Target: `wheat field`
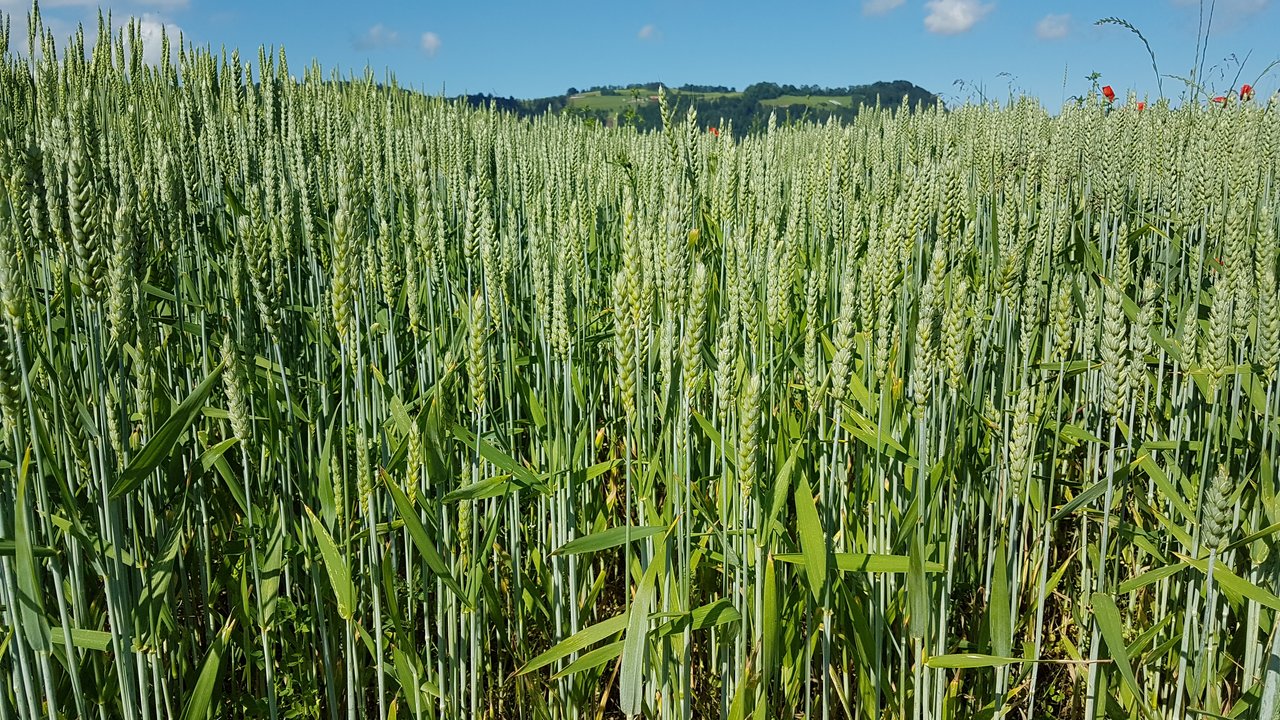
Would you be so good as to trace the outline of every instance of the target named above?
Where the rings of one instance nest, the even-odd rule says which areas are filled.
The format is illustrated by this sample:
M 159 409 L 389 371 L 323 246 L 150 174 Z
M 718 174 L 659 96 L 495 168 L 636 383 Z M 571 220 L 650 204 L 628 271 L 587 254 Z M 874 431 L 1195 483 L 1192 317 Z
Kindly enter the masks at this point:
M 1033 101 L 958 107 L 865 106 L 852 124 L 777 126 L 748 136 L 663 101 L 664 130 L 606 129 L 555 116 L 526 120 L 311 66 L 291 71 L 284 55 L 175 48 L 176 65 L 147 66 L 127 27 L 59 47 L 38 19 L 0 66 L 0 507 L 0 720 L 15 718 L 966 718 L 1274 718 L 1280 689 L 1280 508 L 1276 486 L 1280 119 L 1265 99 L 1210 105 L 1089 101 L 1052 115 Z

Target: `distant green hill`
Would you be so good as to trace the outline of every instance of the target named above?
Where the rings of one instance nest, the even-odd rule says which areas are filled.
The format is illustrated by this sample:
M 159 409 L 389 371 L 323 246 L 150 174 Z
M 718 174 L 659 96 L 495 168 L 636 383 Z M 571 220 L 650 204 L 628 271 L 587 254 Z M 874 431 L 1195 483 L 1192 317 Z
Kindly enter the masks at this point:
M 661 126 L 658 91 L 663 86 L 673 109 L 682 116 L 690 105 L 696 106 L 701 123 L 709 127 L 730 123 L 739 132 L 757 131 L 766 127 L 770 115 L 775 114 L 780 123 L 802 121 L 851 120 L 862 106 L 899 105 L 905 99 L 912 108 L 919 104 L 930 106 L 938 102 L 938 96 L 908 81 L 899 80 L 836 88 L 784 85 L 767 82 L 753 84 L 739 91 L 727 87 L 690 85 L 673 88 L 655 82 L 622 86 L 600 86 L 583 89 L 570 88 L 564 95 L 525 100 L 484 95 L 470 95 L 465 98 L 475 105 L 492 105 L 527 117 L 548 112 L 573 115 L 612 126 L 629 124 L 643 129 Z

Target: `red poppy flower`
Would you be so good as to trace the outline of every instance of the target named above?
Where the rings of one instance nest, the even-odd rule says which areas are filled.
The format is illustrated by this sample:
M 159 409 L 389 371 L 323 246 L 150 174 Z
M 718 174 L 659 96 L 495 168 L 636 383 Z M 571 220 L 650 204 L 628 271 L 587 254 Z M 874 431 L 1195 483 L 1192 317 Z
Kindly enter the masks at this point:
M 1212 99 L 1212 103 L 1223 105 L 1227 104 L 1227 98 L 1224 96 L 1217 96 Z
M 1108 103 L 1114 102 L 1116 97 L 1114 91 L 1110 85 L 1102 86 L 1102 94 L 1106 99 Z
M 714 136 L 719 138 L 719 133 L 717 128 L 713 126 L 708 128 L 708 132 Z
M 1252 100 L 1254 93 L 1252 86 L 1248 84 L 1243 84 L 1240 90 L 1240 97 L 1242 101 L 1248 101 Z
M 1138 101 L 1136 107 L 1138 112 L 1139 111 L 1140 112 L 1144 110 L 1146 105 L 1144 101 Z

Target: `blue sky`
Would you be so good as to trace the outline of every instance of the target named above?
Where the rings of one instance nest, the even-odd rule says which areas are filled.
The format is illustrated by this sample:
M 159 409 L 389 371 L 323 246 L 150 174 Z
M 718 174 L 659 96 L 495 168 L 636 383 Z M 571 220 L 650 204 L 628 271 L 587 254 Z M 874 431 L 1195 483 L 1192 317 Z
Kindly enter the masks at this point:
M 1200 0 L 1146 0 L 1126 2 L 1047 0 L 867 0 L 726 3 L 694 0 L 595 1 L 383 2 L 231 0 L 104 0 L 116 19 L 139 18 L 156 60 L 159 28 L 180 29 L 189 43 L 240 49 L 246 58 L 255 57 L 258 45 L 284 46 L 295 71 L 315 57 L 326 69 L 392 71 L 401 83 L 431 92 L 480 93 L 534 97 L 561 94 L 569 87 L 652 81 L 743 86 L 758 81 L 835 86 L 901 79 L 912 81 L 955 102 L 982 93 L 1004 99 L 1011 90 L 1036 95 L 1051 109 L 1089 88 L 1088 74 L 1095 71 L 1119 93 L 1155 97 L 1158 89 L 1149 58 L 1139 39 L 1123 28 L 1094 26 L 1096 19 L 1117 14 L 1139 27 L 1153 45 L 1162 74 L 1186 75 L 1193 62 L 1200 11 Z M 1280 0 L 1217 0 L 1206 65 L 1215 69 L 1205 75 L 1218 93 L 1230 88 L 1240 60 L 1252 51 L 1239 82 L 1253 82 L 1280 53 Z M 68 33 L 81 21 L 93 26 L 98 0 L 45 0 L 41 11 L 57 32 Z M 26 0 L 0 0 L 0 10 L 14 13 L 14 35 L 25 40 Z M 1280 87 L 1280 65 L 1255 83 L 1260 95 L 1269 95 Z M 1165 78 L 1165 94 L 1176 98 L 1184 84 Z

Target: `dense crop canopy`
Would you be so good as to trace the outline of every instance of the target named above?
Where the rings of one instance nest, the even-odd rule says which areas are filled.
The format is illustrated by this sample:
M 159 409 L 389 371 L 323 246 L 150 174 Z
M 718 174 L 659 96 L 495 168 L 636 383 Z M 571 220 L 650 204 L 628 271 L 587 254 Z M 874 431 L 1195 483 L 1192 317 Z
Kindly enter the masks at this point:
M 786 717 L 1253 717 L 1280 692 L 1276 480 L 1280 298 L 1277 292 L 1280 120 L 1272 106 L 1116 106 L 1098 99 L 1053 117 L 1029 100 L 1001 108 L 864 108 L 852 125 L 777 127 L 745 138 L 667 109 L 661 133 L 590 127 L 566 118 L 517 119 L 357 79 L 338 83 L 260 52 L 256 64 L 185 48 L 176 66 L 147 67 L 120 37 L 58 53 L 37 31 L 35 60 L 9 53 L 0 69 L 0 507 L 0 689 L 0 717 L 194 717 Z

